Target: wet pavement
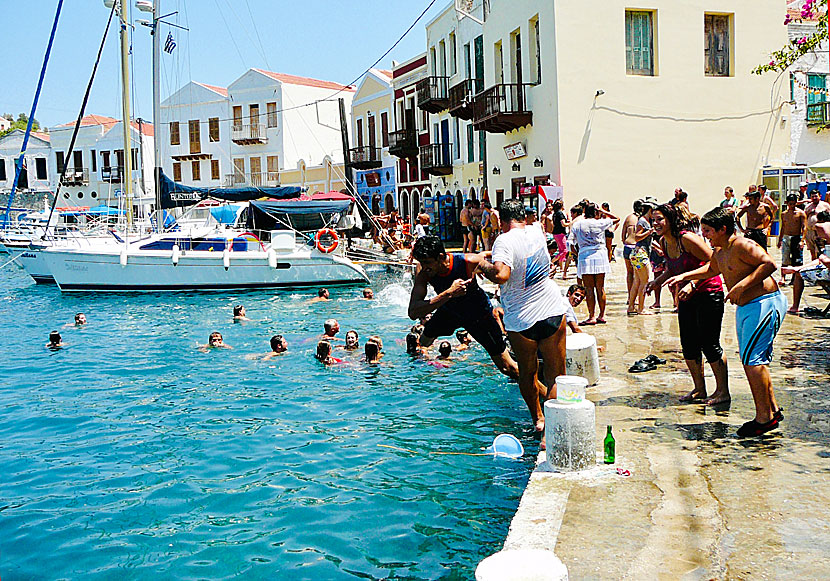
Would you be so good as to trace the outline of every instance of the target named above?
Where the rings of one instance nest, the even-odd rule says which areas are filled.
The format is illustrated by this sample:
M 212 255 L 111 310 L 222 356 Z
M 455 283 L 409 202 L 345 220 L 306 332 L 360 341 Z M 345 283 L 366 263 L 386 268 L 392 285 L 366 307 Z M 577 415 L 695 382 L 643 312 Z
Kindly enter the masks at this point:
M 713 407 L 679 403 L 679 397 L 691 390 L 691 380 L 680 352 L 677 322 L 668 292 L 663 292 L 664 309 L 656 315 L 628 317 L 625 313 L 625 286 L 623 265 L 617 261 L 608 286 L 608 325 L 584 328 L 605 348 L 600 357 L 604 375 L 598 385 L 588 390 L 588 397 L 597 404 L 597 441 L 601 444 L 606 424 L 612 424 L 617 441 L 617 466 L 631 471 L 628 478 L 602 466 L 575 477 L 533 475 L 523 503 L 532 510 L 520 510 L 505 547 L 523 544 L 519 517 L 540 523 L 548 516 L 547 532 L 528 544 L 553 550 L 568 567 L 571 579 L 830 579 L 830 389 L 830 321 L 787 316 L 775 344 L 775 357 L 771 369 L 775 392 L 785 417 L 779 429 L 757 439 L 737 439 L 737 427 L 754 417 L 753 401 L 738 357 L 734 323 L 734 306 L 728 304 L 721 337 L 729 365 L 731 405 Z M 654 372 L 628 374 L 628 366 L 651 352 L 668 360 Z M 828 299 L 818 288 L 808 287 L 802 304 L 824 308 Z M 709 393 L 714 389 L 714 377 L 707 365 L 706 374 Z M 791 302 L 791 288 L 783 288 Z M 585 306 L 577 316 L 584 319 Z

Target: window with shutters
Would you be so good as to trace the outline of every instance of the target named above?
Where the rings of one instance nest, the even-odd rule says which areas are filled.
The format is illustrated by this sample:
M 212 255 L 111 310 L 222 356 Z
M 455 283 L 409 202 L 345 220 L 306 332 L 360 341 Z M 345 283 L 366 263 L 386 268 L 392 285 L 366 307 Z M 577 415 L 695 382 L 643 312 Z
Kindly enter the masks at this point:
M 529 21 L 530 60 L 530 82 L 534 84 L 540 84 L 542 79 L 541 68 L 541 53 L 540 44 L 539 21 L 538 15 Z
M 91 171 L 93 172 L 97 172 L 97 155 L 95 150 L 91 150 L 91 156 L 90 154 L 91 164 Z
M 220 180 L 220 167 L 219 160 L 213 159 L 211 162 L 211 180 Z
M 467 162 L 472 164 L 475 160 L 474 128 L 473 125 L 474 124 L 470 123 L 466 125 L 467 151 Z
M 731 15 L 715 14 L 704 14 L 704 53 L 705 75 L 713 77 L 726 77 L 731 76 L 731 49 L 730 42 Z
M 180 131 L 179 122 L 170 122 L 170 145 L 180 145 Z
M 191 120 L 188 122 L 189 126 L 189 149 L 191 154 L 201 153 L 200 140 L 200 120 Z
M 383 147 L 389 147 L 389 133 L 388 112 L 382 112 L 380 116 L 381 120 L 381 142 Z
M 807 97 L 807 105 L 824 102 L 828 100 L 825 94 L 826 84 L 826 75 L 820 74 L 808 74 L 807 77 L 808 84 Z
M 276 102 L 270 102 L 266 104 L 267 108 L 267 128 L 277 128 L 277 106 Z
M 5 159 L 0 158 L 0 182 L 8 180 L 7 179 L 7 177 L 5 163 Z
M 267 164 L 267 180 L 272 183 L 278 182 L 279 178 L 279 165 L 278 156 L 274 155 L 269 155 L 266 160 Z
M 209 142 L 219 142 L 220 140 L 219 117 L 209 118 Z
M 181 163 L 179 162 L 173 162 L 173 180 L 176 182 L 181 182 L 182 178 Z
M 626 67 L 627 75 L 655 76 L 654 58 L 654 45 L 653 24 L 655 13 L 650 11 L 636 11 L 626 10 L 625 15 Z
M 47 169 L 46 158 L 37 157 L 39 158 L 35 158 L 36 172 L 36 179 L 41 180 L 47 180 Z
M 200 173 L 200 161 L 195 160 L 191 162 L 192 178 L 193 181 L 200 181 L 201 178 Z
M 56 168 L 58 174 L 63 174 L 65 167 L 65 152 L 61 151 L 56 151 Z

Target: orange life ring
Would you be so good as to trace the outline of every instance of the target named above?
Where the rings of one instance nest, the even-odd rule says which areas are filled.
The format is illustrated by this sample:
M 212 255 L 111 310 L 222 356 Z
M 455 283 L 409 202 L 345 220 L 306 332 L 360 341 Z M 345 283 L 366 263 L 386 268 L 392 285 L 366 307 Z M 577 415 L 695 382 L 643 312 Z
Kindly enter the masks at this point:
M 339 243 L 339 238 L 335 230 L 328 228 L 322 228 L 315 234 L 315 244 L 317 249 L 321 252 L 326 254 L 334 251 L 337 247 Z M 331 236 L 332 240 L 331 244 L 328 246 L 323 245 L 320 240 L 323 235 L 327 235 Z

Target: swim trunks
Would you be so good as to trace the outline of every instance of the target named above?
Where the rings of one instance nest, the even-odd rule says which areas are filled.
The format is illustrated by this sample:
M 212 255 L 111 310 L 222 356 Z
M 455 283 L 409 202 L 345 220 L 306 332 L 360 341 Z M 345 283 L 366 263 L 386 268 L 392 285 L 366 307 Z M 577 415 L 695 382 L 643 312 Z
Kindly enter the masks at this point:
M 818 264 L 812 267 L 800 270 L 799 273 L 806 284 L 807 283 L 815 284 L 819 281 L 825 281 L 830 282 L 830 271 L 825 266 Z
M 644 267 L 649 264 L 649 256 L 646 250 L 642 247 L 638 246 L 635 250 L 630 256 L 630 261 L 633 267 L 638 270 Z
M 624 247 L 623 252 L 623 256 L 625 260 L 629 260 L 631 256 L 631 255 L 637 247 L 636 245 L 629 244 L 625 244 Z
M 760 245 L 764 250 L 767 250 L 767 237 L 765 232 L 761 229 L 751 228 L 747 228 L 744 232 L 744 236 L 749 239 L 754 241 Z
M 781 326 L 788 306 L 786 298 L 779 290 L 758 297 L 736 309 L 736 327 L 742 364 L 750 366 L 767 365 L 772 361 L 773 347 L 773 342 Z
M 801 266 L 803 263 L 803 250 L 800 245 L 801 240 L 801 236 L 782 235 L 782 266 Z
M 461 314 L 448 303 L 438 308 L 424 326 L 423 336 L 433 338 L 453 335 L 457 329 L 462 328 L 468 331 L 471 337 L 477 342 L 493 357 L 499 356 L 507 349 L 507 345 L 502 334 L 501 329 L 491 309 L 486 310 L 470 311 Z
M 527 339 L 534 341 L 539 342 L 552 336 L 559 330 L 563 319 L 566 315 L 550 316 L 546 319 L 538 321 L 528 329 L 518 332 Z

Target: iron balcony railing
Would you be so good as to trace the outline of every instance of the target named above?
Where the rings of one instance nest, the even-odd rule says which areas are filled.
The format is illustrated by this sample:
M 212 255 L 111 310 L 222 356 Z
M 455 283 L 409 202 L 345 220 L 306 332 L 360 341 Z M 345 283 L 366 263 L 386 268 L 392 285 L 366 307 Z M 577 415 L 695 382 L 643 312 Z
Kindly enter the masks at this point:
M 242 124 L 242 125 L 232 125 L 231 135 L 232 141 L 239 144 L 267 143 L 267 133 L 265 124 Z
M 280 185 L 279 171 L 273 171 L 271 172 L 264 172 L 244 173 L 238 172 L 230 174 L 226 174 L 225 179 L 225 187 L 241 187 L 246 186 L 263 187 L 275 187 Z
M 483 90 L 483 79 L 467 79 L 449 88 L 449 103 L 448 110 L 451 115 L 467 120 L 472 119 L 474 114 L 474 97 Z
M 101 180 L 105 182 L 113 183 L 120 182 L 123 176 L 123 168 L 120 166 L 103 166 L 101 169 Z
M 407 158 L 416 156 L 418 152 L 417 136 L 415 131 L 410 129 L 401 129 L 389 133 L 389 154 L 402 158 Z
M 514 84 L 497 84 L 477 94 L 475 98 L 474 111 L 474 129 L 497 133 L 502 133 L 532 123 L 532 114 L 527 104 L 527 90 L 534 85 L 513 83 Z
M 66 168 L 64 174 L 62 181 L 63 185 L 87 185 L 89 182 L 89 172 L 88 168 Z
M 379 148 L 370 146 L 359 146 L 349 150 L 348 160 L 350 165 L 359 169 L 371 169 L 381 166 L 381 154 Z
M 452 172 L 452 143 L 434 143 L 432 144 L 424 145 L 420 147 L 420 157 L 419 155 L 420 166 L 424 171 L 433 175 L 446 175 Z
M 437 113 L 447 108 L 449 104 L 448 89 L 448 77 L 444 76 L 429 76 L 419 81 L 416 86 L 417 99 L 419 108 L 431 113 Z

